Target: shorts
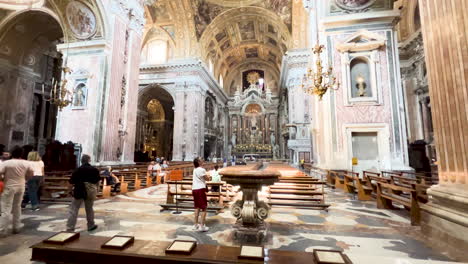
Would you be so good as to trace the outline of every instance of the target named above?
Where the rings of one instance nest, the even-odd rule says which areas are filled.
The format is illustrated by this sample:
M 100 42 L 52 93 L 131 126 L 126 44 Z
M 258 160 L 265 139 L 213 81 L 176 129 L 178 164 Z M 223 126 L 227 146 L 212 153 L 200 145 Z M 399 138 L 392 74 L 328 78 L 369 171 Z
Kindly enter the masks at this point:
M 202 210 L 206 210 L 207 206 L 207 199 L 206 192 L 206 188 L 204 188 L 200 189 L 192 190 L 193 197 L 194 201 L 194 207 L 199 209 Z

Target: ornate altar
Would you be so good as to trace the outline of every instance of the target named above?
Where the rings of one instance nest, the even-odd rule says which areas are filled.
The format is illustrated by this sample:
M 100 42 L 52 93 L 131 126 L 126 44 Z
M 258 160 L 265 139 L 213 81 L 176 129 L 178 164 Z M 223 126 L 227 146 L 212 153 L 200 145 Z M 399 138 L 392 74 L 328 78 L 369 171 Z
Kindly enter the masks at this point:
M 274 149 L 277 144 L 276 139 L 278 136 L 278 111 L 279 99 L 268 89 L 263 90 L 263 86 L 258 85 L 259 75 L 249 74 L 248 79 L 250 86 L 242 92 L 239 86 L 228 105 L 230 120 L 229 128 L 230 138 L 229 147 L 231 151 L 231 155 L 241 157 L 245 154 L 257 154 L 264 158 L 270 158 L 274 157 Z

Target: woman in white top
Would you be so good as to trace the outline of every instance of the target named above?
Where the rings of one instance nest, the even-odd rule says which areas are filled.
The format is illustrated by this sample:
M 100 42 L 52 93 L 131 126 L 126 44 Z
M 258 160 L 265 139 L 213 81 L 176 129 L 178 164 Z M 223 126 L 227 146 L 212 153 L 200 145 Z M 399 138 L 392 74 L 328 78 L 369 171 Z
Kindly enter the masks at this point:
M 201 167 L 203 163 L 201 159 L 195 158 L 193 163 L 195 168 L 193 172 L 192 193 L 194 201 L 195 213 L 195 224 L 192 228 L 196 231 L 200 231 L 205 232 L 209 230 L 209 229 L 205 224 L 207 204 L 207 199 L 206 194 L 207 190 L 206 185 L 206 181 L 210 179 L 210 178 L 207 174 L 205 169 Z M 198 220 L 200 211 L 202 211 L 200 225 Z
M 31 200 L 32 211 L 39 211 L 39 191 L 41 186 L 43 182 L 44 170 L 44 164 L 38 152 L 33 151 L 28 154 L 28 162 L 29 160 L 34 172 L 34 177 L 33 177 L 27 181 L 27 191 L 30 202 Z

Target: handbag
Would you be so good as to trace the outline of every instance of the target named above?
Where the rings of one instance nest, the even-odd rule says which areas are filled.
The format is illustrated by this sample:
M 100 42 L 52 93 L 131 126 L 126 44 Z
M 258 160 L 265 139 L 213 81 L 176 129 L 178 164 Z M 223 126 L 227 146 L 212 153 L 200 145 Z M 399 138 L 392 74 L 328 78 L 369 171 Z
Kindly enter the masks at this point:
M 3 192 L 4 188 L 4 182 L 2 181 L 0 181 L 0 194 Z
M 88 182 L 84 182 L 86 193 L 86 199 L 91 200 L 95 200 L 97 195 L 97 184 L 90 183 Z

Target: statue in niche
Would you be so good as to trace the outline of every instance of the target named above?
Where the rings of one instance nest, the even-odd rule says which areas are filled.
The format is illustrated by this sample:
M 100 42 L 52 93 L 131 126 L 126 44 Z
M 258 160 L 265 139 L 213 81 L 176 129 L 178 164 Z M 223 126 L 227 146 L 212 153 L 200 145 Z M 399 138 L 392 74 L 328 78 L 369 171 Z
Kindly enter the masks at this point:
M 358 94 L 360 97 L 364 97 L 367 96 L 366 87 L 368 85 L 366 85 L 364 77 L 360 74 L 356 77 L 356 87 L 358 90 Z
M 273 159 L 278 159 L 279 157 L 279 144 L 278 146 L 277 144 L 273 146 Z
M 252 129 L 253 127 L 257 127 L 257 121 L 256 117 L 251 117 L 250 121 Z
M 256 136 L 257 138 L 256 134 L 256 130 L 252 130 L 250 134 L 250 144 L 255 144 L 256 142 Z
M 73 106 L 76 107 L 84 107 L 86 104 L 86 87 L 84 83 L 80 83 L 75 89 L 73 97 Z
M 231 137 L 231 144 L 233 147 L 236 146 L 236 142 L 237 138 L 236 133 L 234 132 Z
M 276 140 L 275 136 L 273 132 L 271 132 L 270 139 L 271 146 L 272 144 L 274 146 L 276 144 Z

